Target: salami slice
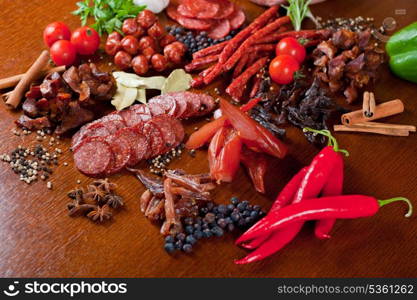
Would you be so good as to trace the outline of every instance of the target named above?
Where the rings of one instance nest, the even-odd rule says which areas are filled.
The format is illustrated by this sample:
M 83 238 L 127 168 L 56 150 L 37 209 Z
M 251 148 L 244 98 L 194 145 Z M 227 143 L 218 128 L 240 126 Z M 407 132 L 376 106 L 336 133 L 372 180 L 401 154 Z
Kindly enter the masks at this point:
M 159 155 L 163 153 L 165 149 L 165 144 L 163 139 L 162 134 L 157 126 L 155 126 L 150 120 L 143 125 L 143 135 L 149 139 L 150 148 L 151 150 L 148 157 L 146 158 L 153 157 Z
M 84 140 L 74 153 L 74 161 L 76 166 L 78 170 L 88 176 L 100 176 L 104 175 L 107 168 L 112 162 L 113 158 L 113 154 L 110 147 L 106 141 L 102 138 L 89 138 Z
M 126 137 L 114 134 L 107 137 L 106 141 L 109 145 L 111 150 L 113 153 L 113 160 L 105 170 L 105 174 L 108 175 L 114 174 L 118 172 L 124 168 L 130 160 L 131 152 L 131 147 L 129 142 Z
M 113 134 L 117 132 L 118 130 L 123 128 L 126 127 L 126 123 L 124 121 L 118 120 L 105 120 L 101 122 L 97 124 L 99 124 L 103 126 L 108 130 L 110 134 Z
M 174 147 L 178 146 L 183 140 L 185 136 L 185 133 L 184 128 L 180 121 L 174 118 L 170 118 L 171 127 L 175 133 L 176 141 L 174 145 Z
M 181 119 L 185 118 L 184 117 L 184 113 L 188 110 L 187 109 L 188 102 L 182 97 L 176 97 L 178 98 L 173 97 L 176 103 L 177 109 L 175 114 L 174 117 Z
M 219 5 L 215 3 L 204 0 L 186 0 L 178 6 L 177 10 L 180 15 L 187 17 L 201 19 L 210 19 L 214 18 L 217 14 L 219 10 Z
M 244 23 L 246 19 L 245 12 L 244 14 L 243 10 L 235 5 L 234 13 L 228 18 L 228 19 L 230 23 L 232 31 L 233 30 L 240 28 Z
M 148 106 L 148 107 L 153 117 L 160 115 L 165 114 L 165 110 L 164 107 L 157 103 L 150 103 Z
M 134 111 L 139 114 L 143 122 L 149 121 L 152 117 L 150 110 L 147 105 L 141 104 L 137 105 L 136 104 L 133 108 Z
M 212 21 L 208 20 L 198 19 L 185 17 L 181 15 L 177 12 L 177 7 L 173 5 L 170 5 L 167 9 L 167 13 L 169 17 L 176 21 L 184 27 L 189 29 L 196 30 L 206 30 L 210 28 L 212 24 Z
M 190 117 L 194 116 L 199 115 L 199 114 L 201 107 L 201 102 L 199 94 L 191 93 L 183 93 L 185 94 L 184 97 L 188 103 L 186 115 L 186 117 Z
M 223 19 L 227 18 L 233 14 L 234 10 L 234 5 L 231 1 L 227 0 L 211 0 L 212 3 L 215 3 L 219 5 L 219 9 L 218 12 L 215 17 L 212 18 L 214 19 Z
M 176 115 L 177 109 L 177 104 L 174 98 L 168 94 L 164 94 L 164 95 L 157 96 L 150 99 L 148 103 L 151 104 L 155 103 L 157 104 L 164 109 L 165 113 L 172 116 Z
M 208 36 L 213 39 L 220 39 L 226 36 L 230 33 L 231 29 L 231 27 L 230 23 L 228 19 L 224 19 L 219 21 L 218 22 L 208 33 Z
M 199 111 L 198 116 L 202 116 L 207 114 L 213 111 L 216 105 L 215 101 L 214 100 L 210 95 L 204 94 L 199 94 L 200 96 L 201 106 Z
M 97 123 L 95 124 L 91 124 L 93 125 L 87 124 L 89 126 L 83 129 L 80 129 L 79 134 L 74 135 L 72 142 L 71 148 L 74 152 L 76 150 L 78 146 L 82 143 L 84 139 L 91 137 L 105 137 L 111 134 L 107 128 L 102 124 L 101 123 Z
M 134 126 L 129 128 L 125 128 L 120 130 L 116 133 L 116 136 L 123 137 L 127 139 L 129 143 L 130 147 L 130 156 L 128 161 L 126 164 L 127 166 L 132 167 L 136 165 L 139 161 L 147 157 L 148 152 L 150 152 L 149 145 L 147 138 L 140 133 Z
M 162 135 L 163 140 L 164 144 L 164 148 L 166 148 L 162 151 L 165 152 L 170 149 L 174 147 L 175 147 L 176 141 L 176 137 L 174 129 L 172 127 L 171 117 L 167 115 L 161 115 L 156 117 L 155 117 L 149 122 L 151 122 L 157 127 L 158 127 Z

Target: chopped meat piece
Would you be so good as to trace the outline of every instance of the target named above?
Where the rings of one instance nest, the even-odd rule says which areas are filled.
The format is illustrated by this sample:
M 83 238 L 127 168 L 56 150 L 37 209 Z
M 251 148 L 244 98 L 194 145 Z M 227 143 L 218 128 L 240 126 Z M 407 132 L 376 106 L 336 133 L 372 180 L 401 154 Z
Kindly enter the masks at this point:
M 21 115 L 18 120 L 14 122 L 20 127 L 25 128 L 31 130 L 36 130 L 53 127 L 52 126 L 52 125 L 47 117 L 41 117 L 33 119 L 25 115 Z
M 37 101 L 35 99 L 31 98 L 27 98 L 22 105 L 22 108 L 24 112 L 24 114 L 32 118 L 34 118 L 38 116 L 39 115 L 39 111 L 37 105 L 36 106 Z
M 94 117 L 94 113 L 89 110 L 81 107 L 79 103 L 75 101 L 71 101 L 68 105 L 67 112 L 60 125 L 57 126 L 56 131 L 55 129 L 56 134 L 62 134 L 72 129 L 77 128 L 86 123 L 91 121 Z
M 321 51 L 323 53 L 329 58 L 331 59 L 335 56 L 337 49 L 330 41 L 322 41 L 317 47 L 317 49 Z
M 332 41 L 335 47 L 343 49 L 349 49 L 353 47 L 357 42 L 357 35 L 356 33 L 349 30 L 343 29 L 342 29 L 335 32 L 332 37 Z

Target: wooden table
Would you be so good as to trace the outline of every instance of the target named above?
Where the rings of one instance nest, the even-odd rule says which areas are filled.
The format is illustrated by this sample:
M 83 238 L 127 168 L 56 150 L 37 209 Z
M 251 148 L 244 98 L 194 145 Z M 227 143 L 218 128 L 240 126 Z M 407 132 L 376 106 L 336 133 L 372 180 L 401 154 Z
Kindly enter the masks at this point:
M 312 235 L 312 225 L 308 224 L 294 241 L 279 253 L 259 263 L 245 266 L 235 266 L 233 260 L 248 253 L 232 244 L 238 233 L 200 242 L 194 254 L 170 256 L 163 249 L 163 240 L 158 227 L 150 224 L 138 210 L 138 198 L 144 187 L 132 176 L 125 172 L 110 179 L 119 185 L 118 191 L 125 197 L 126 207 L 114 217 L 114 222 L 99 226 L 84 218 L 69 218 L 66 211 L 66 192 L 75 187 L 79 178 L 83 186 L 92 180 L 77 172 L 68 149 L 69 139 L 64 139 L 59 147 L 65 151 L 52 178 L 53 190 L 48 190 L 44 181 L 28 186 L 22 183 L 6 164 L 0 163 L 0 275 L 6 277 L 244 277 L 336 277 L 363 276 L 414 277 L 417 273 L 416 217 L 404 219 L 405 208 L 401 205 L 386 206 L 373 218 L 338 221 L 332 233 L 332 239 L 320 242 Z M 350 151 L 350 157 L 346 159 L 345 193 L 368 194 L 382 199 L 397 196 L 409 197 L 417 207 L 416 161 L 417 140 L 415 134 L 407 138 L 401 138 L 359 134 L 337 134 L 340 145 Z M 75 9 L 75 1 L 5 0 L 0 3 L 0 73 L 2 77 L 24 72 L 44 48 L 42 30 L 49 23 L 59 19 L 74 29 L 79 25 L 79 19 L 69 13 Z M 290 155 L 282 161 L 274 161 L 269 170 L 268 198 L 255 193 L 245 172 L 241 169 L 234 183 L 224 184 L 215 191 L 215 202 L 225 203 L 233 194 L 269 209 L 272 200 L 290 178 L 320 150 L 307 143 L 298 129 L 290 128 L 286 142 L 290 145 Z M 364 16 L 374 17 L 378 25 L 387 17 L 394 16 L 400 27 L 417 20 L 417 3 L 407 0 L 330 0 L 313 8 L 314 13 L 323 17 Z M 399 98 L 405 102 L 406 112 L 386 120 L 395 123 L 416 124 L 417 108 L 417 85 L 405 82 L 391 75 L 385 65 L 375 92 L 379 102 Z M 35 135 L 17 137 L 12 134 L 13 124 L 19 113 L 7 110 L 2 102 L 0 112 L 0 153 L 9 152 L 17 146 L 36 144 Z M 208 170 L 204 151 L 199 151 L 195 160 L 186 155 L 171 167 L 181 167 L 191 174 Z M 236 1 L 252 20 L 263 9 L 247 1 Z M 406 9 L 406 15 L 395 15 L 396 9 Z

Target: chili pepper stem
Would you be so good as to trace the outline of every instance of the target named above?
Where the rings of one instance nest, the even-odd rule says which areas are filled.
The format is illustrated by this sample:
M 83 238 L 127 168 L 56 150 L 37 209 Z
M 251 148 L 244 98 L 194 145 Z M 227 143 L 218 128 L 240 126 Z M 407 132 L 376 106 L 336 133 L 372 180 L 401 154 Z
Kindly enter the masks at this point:
M 330 131 L 328 130 L 318 130 L 307 127 L 304 127 L 303 130 L 305 132 L 312 132 L 316 134 L 320 134 L 324 136 L 328 137 L 329 141 L 328 140 L 328 145 L 333 147 L 335 152 L 339 152 L 344 154 L 345 156 L 349 156 L 349 152 L 348 151 L 343 149 L 339 149 L 338 143 L 335 137 L 332 136 Z
M 405 217 L 409 217 L 412 215 L 413 211 L 413 207 L 411 202 L 409 199 L 401 197 L 397 197 L 393 198 L 384 200 L 378 200 L 379 206 L 382 207 L 386 205 L 394 202 L 403 201 L 407 203 L 409 208 L 408 212 L 405 215 Z

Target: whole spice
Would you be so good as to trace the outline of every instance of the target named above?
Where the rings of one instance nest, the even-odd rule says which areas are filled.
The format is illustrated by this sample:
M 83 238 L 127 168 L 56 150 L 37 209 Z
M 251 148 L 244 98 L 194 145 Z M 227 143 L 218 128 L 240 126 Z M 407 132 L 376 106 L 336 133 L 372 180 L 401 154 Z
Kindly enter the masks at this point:
M 106 203 L 105 205 L 101 206 L 96 206 L 95 209 L 88 213 L 87 216 L 89 218 L 93 221 L 96 222 L 103 222 L 106 220 L 107 220 L 111 219 L 112 215 L 110 208 Z

